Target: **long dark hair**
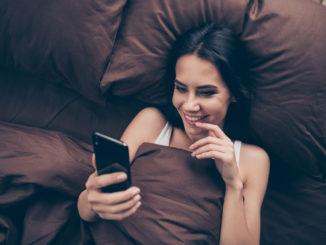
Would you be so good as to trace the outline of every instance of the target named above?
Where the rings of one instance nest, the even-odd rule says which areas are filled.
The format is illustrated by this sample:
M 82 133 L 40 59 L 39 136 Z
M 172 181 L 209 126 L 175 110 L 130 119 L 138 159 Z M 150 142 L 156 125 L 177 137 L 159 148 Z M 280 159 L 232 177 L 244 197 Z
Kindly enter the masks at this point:
M 168 61 L 168 81 L 169 101 L 172 101 L 174 87 L 175 71 L 175 67 L 178 60 L 181 56 L 192 54 L 209 61 L 214 64 L 220 72 L 223 79 L 226 85 L 237 102 L 230 104 L 227 115 L 225 119 L 224 130 L 230 138 L 244 138 L 245 131 L 247 131 L 250 105 L 250 94 L 246 63 L 245 60 L 244 49 L 239 39 L 231 29 L 213 24 L 208 24 L 191 30 L 180 36 L 174 44 L 171 50 Z M 176 126 L 180 127 L 182 123 L 179 116 L 174 108 L 169 108 L 169 121 Z

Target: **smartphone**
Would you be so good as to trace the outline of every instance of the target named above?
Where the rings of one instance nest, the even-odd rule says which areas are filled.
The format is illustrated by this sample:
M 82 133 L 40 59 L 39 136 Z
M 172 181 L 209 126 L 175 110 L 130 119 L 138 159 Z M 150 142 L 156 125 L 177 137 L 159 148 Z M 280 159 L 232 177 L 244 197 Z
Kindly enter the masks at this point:
M 99 175 L 121 171 L 127 173 L 127 181 L 115 184 L 102 188 L 102 192 L 113 192 L 122 191 L 127 189 L 131 186 L 130 167 L 129 155 L 128 148 L 127 144 L 119 140 L 110 137 L 105 135 L 98 132 L 93 132 L 92 137 L 93 148 L 94 150 L 96 167 Z

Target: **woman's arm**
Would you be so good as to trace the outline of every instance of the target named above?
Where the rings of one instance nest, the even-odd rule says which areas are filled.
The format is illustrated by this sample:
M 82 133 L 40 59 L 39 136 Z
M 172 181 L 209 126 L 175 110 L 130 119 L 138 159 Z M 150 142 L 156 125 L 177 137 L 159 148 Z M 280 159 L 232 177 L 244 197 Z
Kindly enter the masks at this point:
M 264 196 L 268 180 L 269 170 L 269 159 L 266 153 L 260 148 L 243 144 L 241 151 L 240 170 L 237 166 L 235 158 L 233 142 L 229 139 L 219 127 L 215 125 L 204 123 L 196 123 L 196 126 L 209 130 L 208 136 L 197 141 L 189 148 L 193 151 L 192 155 L 200 159 L 207 158 L 213 158 L 226 186 L 223 208 L 220 241 L 221 245 L 243 244 L 258 245 L 260 237 L 260 209 Z
M 93 221 L 99 218 L 114 220 L 121 220 L 133 214 L 138 209 L 141 204 L 140 201 L 141 197 L 139 187 L 131 187 L 124 191 L 112 193 L 103 193 L 100 188 L 124 181 L 127 177 L 125 173 L 120 172 L 98 176 L 96 170 L 88 179 L 86 183 L 86 188 L 80 195 L 78 201 L 78 210 L 81 218 L 87 221 Z M 166 122 L 162 114 L 156 108 L 148 108 L 141 110 L 128 126 L 121 138 L 121 140 L 128 144 L 130 161 L 133 161 L 138 147 L 144 142 L 148 142 L 153 143 L 164 126 Z M 93 164 L 95 167 L 95 162 L 93 157 Z
M 257 147 L 245 145 L 247 146 L 242 148 L 241 153 L 240 170 L 241 174 L 244 178 L 244 185 L 234 188 L 227 185 L 224 199 L 222 219 L 221 234 L 220 245 L 227 244 L 227 245 L 236 244 L 247 244 L 258 245 L 260 240 L 260 212 L 267 185 L 269 172 L 269 159 L 265 151 Z

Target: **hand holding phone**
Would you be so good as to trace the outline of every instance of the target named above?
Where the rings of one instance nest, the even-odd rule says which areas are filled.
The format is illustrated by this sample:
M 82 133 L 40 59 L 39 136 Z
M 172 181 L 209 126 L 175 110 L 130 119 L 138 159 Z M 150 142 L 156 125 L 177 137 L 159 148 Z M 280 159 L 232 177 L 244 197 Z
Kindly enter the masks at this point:
M 113 192 L 122 191 L 127 189 L 131 186 L 130 169 L 129 155 L 128 151 L 128 147 L 125 143 L 118 140 L 102 134 L 95 131 L 92 136 L 96 167 L 99 175 L 117 172 L 125 172 L 127 175 L 127 180 L 123 182 L 115 184 L 102 188 L 102 192 Z

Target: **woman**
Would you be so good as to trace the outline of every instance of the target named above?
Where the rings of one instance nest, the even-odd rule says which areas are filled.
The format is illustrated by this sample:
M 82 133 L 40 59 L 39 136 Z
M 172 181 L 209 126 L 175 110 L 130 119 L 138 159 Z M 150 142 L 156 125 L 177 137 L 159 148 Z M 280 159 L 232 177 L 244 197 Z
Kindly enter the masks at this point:
M 145 142 L 168 145 L 169 146 L 188 150 L 192 156 L 199 159 L 212 158 L 225 183 L 225 193 L 220 238 L 220 244 L 259 244 L 260 234 L 260 210 L 268 181 L 269 169 L 269 159 L 265 151 L 256 146 L 231 140 L 222 129 L 232 130 L 227 126 L 231 107 L 236 108 L 239 104 L 242 112 L 246 112 L 248 95 L 245 84 L 237 75 L 240 67 L 238 53 L 239 47 L 237 40 L 229 29 L 218 27 L 214 25 L 204 25 L 206 26 L 188 32 L 177 41 L 172 50 L 171 63 L 173 68 L 174 84 L 172 96 L 172 103 L 177 112 L 182 123 L 182 127 L 173 127 L 159 110 L 152 108 L 147 108 L 141 111 L 133 120 L 122 135 L 121 140 L 128 144 L 131 162 L 139 146 Z M 105 186 L 124 181 L 127 176 L 123 173 L 116 173 L 99 176 L 95 172 L 89 178 L 86 184 L 86 189 L 81 193 L 78 203 L 79 213 L 84 220 L 92 221 L 98 218 L 117 220 L 123 219 L 135 213 L 141 204 L 140 188 L 133 186 L 125 191 L 113 193 L 102 193 L 99 189 Z

